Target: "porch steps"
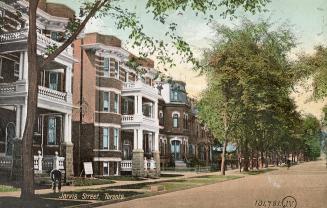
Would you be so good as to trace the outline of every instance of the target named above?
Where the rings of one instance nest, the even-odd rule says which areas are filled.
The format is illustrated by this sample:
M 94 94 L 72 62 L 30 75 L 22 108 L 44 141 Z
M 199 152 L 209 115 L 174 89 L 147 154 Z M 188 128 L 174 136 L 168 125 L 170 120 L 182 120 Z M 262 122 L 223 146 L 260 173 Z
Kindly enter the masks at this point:
M 175 163 L 175 169 L 185 169 L 187 166 L 185 162 L 181 160 L 176 160 Z

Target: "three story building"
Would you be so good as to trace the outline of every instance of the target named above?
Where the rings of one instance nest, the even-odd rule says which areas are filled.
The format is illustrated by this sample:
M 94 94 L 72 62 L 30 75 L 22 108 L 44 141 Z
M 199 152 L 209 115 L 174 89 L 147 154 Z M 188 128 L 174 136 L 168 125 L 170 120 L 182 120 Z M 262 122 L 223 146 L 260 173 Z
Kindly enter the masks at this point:
M 117 175 L 130 173 L 135 176 L 142 176 L 152 173 L 156 175 L 160 174 L 160 167 L 153 164 L 160 164 L 160 159 L 158 146 L 159 142 L 158 102 L 159 95 L 154 85 L 155 70 L 153 61 L 149 59 L 139 59 L 129 52 L 122 48 L 121 40 L 113 36 L 91 33 L 74 42 L 75 58 L 80 61 L 74 65 L 74 80 L 73 95 L 74 105 L 81 107 L 74 109 L 73 120 L 73 135 L 75 147 L 74 151 L 76 160 L 75 167 L 79 173 L 82 169 L 82 162 L 91 161 L 96 175 Z M 138 69 L 133 69 L 128 64 L 132 60 L 136 60 Z M 145 74 L 139 74 L 138 68 L 143 70 Z
M 9 161 L 13 153 L 13 143 L 15 139 L 21 140 L 23 136 L 27 111 L 28 81 L 28 55 L 27 51 L 28 21 L 27 11 L 28 5 L 28 1 L 19 1 L 14 5 L 8 5 L 1 1 L 0 4 L 0 16 L 6 22 L 1 29 L 0 36 L 0 154 L 1 160 Z M 71 138 L 72 96 L 71 86 L 72 76 L 72 68 L 74 61 L 72 47 L 69 47 L 58 56 L 58 57 L 39 72 L 41 78 L 38 83 L 39 86 L 37 106 L 37 119 L 35 124 L 33 142 L 33 151 L 35 155 L 41 154 L 43 158 L 52 157 L 58 154 L 65 157 L 64 165 L 68 176 L 73 174 L 73 146 Z M 74 15 L 74 11 L 64 5 L 48 3 L 44 0 L 41 0 L 37 12 L 37 54 L 39 59 L 42 60 L 47 51 L 47 47 L 55 45 L 59 47 L 64 39 L 65 28 L 70 18 Z

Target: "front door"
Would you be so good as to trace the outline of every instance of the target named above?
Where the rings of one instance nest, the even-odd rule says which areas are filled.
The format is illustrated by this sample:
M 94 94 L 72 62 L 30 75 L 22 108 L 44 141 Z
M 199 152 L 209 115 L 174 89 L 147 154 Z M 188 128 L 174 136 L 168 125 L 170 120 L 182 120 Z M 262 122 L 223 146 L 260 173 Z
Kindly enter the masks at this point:
M 174 160 L 178 160 L 182 159 L 179 157 L 181 156 L 180 151 L 181 147 L 180 149 L 180 141 L 176 140 L 174 140 L 173 142 L 172 140 L 171 147 L 171 152 L 174 159 Z

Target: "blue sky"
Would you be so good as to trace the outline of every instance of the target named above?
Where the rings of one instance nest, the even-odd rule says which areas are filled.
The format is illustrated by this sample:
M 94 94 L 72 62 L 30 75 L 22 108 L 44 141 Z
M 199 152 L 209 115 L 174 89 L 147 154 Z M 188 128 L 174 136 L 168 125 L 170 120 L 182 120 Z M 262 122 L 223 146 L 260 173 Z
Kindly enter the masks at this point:
M 325 44 L 327 39 L 327 0 L 273 0 L 265 7 L 270 11 L 263 13 L 258 13 L 254 15 L 240 11 L 236 14 L 241 17 L 244 16 L 252 20 L 264 19 L 268 18 L 277 25 L 287 23 L 292 26 L 298 41 L 298 47 L 292 52 L 295 54 L 301 51 L 309 53 L 312 53 L 315 45 L 320 44 Z M 214 34 L 210 26 L 206 25 L 206 21 L 200 17 L 196 17 L 190 10 L 183 15 L 179 15 L 175 12 L 171 14 L 169 21 L 178 23 L 178 32 L 194 49 L 198 55 L 201 49 L 209 47 Z M 161 24 L 154 21 L 151 14 L 146 14 L 145 9 L 145 0 L 126 0 L 122 2 L 122 6 L 136 12 L 147 33 L 148 34 L 158 39 L 165 39 L 164 34 L 166 31 Z M 197 76 L 197 74 L 191 70 L 191 66 L 187 64 L 181 64 L 177 63 L 177 66 L 169 71 L 170 75 L 177 79 L 180 79 L 187 82 L 187 89 L 191 96 L 197 96 L 206 86 L 205 78 Z M 87 25 L 86 32 L 99 32 L 105 34 L 115 35 L 125 42 L 125 48 L 130 49 L 128 45 L 128 31 L 120 31 L 114 28 L 113 21 L 108 18 L 92 20 L 90 24 Z M 236 26 L 241 19 L 224 19 L 217 14 L 214 14 L 216 22 L 232 26 Z M 79 0 L 49 0 L 47 1 L 65 4 L 78 11 L 79 5 Z M 138 51 L 131 51 L 135 53 Z

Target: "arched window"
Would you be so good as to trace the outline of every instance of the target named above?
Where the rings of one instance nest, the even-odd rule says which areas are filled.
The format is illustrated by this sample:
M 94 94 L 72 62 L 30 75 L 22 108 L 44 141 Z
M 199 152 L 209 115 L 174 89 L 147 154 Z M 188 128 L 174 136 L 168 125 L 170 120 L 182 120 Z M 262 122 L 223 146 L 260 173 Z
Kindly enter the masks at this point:
M 178 123 L 179 117 L 180 116 L 176 113 L 174 113 L 173 116 L 173 128 L 178 128 L 178 124 L 179 122 Z

